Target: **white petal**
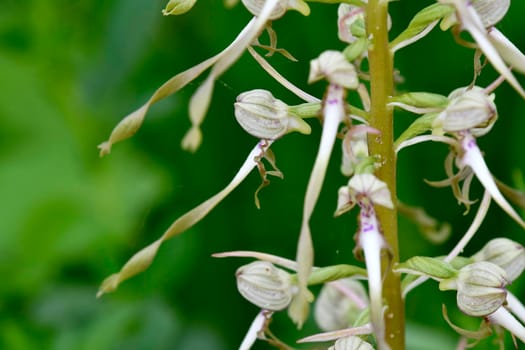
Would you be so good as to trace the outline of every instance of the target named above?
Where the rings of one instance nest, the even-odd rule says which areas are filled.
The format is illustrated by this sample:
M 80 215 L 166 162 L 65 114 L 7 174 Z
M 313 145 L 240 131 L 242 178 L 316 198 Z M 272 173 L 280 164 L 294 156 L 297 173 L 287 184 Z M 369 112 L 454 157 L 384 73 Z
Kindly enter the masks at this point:
M 511 68 L 521 73 L 525 74 L 525 55 L 506 37 L 496 28 L 492 26 L 488 32 L 489 38 L 500 54 L 503 59 L 511 66 Z
M 504 62 L 497 51 L 488 38 L 487 32 L 473 6 L 462 0 L 455 0 L 454 3 L 461 18 L 461 22 L 463 26 L 472 36 L 484 54 L 494 67 L 516 90 L 521 96 L 525 98 L 525 92 L 519 83 Z
M 461 142 L 463 150 L 465 152 L 461 160 L 464 165 L 467 165 L 472 168 L 476 176 L 485 188 L 491 195 L 495 202 L 510 216 L 524 228 L 525 228 L 525 223 L 523 220 L 510 205 L 503 196 L 499 190 L 494 180 L 472 135 L 466 134 Z
M 509 291 L 507 295 L 507 308 L 517 317 L 518 317 L 521 322 L 525 323 L 525 307 L 521 301 Z
M 503 307 L 501 307 L 493 313 L 487 317 L 492 323 L 500 326 L 506 329 L 515 336 L 525 343 L 525 327 L 521 323 L 516 320 L 510 312 Z
M 253 345 L 257 339 L 260 331 L 263 330 L 266 319 L 266 312 L 263 310 L 258 313 L 256 317 L 252 323 L 239 348 L 239 350 L 249 350 Z
M 376 218 L 374 210 L 361 209 L 360 216 L 360 223 L 359 242 L 363 249 L 368 276 L 368 282 L 370 302 L 370 311 L 373 330 L 380 349 L 386 350 L 390 348 L 385 341 L 385 324 L 383 315 L 382 286 L 383 288 L 381 268 L 381 249 L 386 245 L 383 237 L 379 231 L 379 224 Z
M 324 118 L 322 135 L 314 166 L 310 175 L 304 202 L 302 223 L 297 252 L 299 294 L 290 305 L 289 314 L 300 327 L 304 321 L 308 307 L 307 302 L 308 298 L 307 279 L 310 274 L 313 264 L 313 248 L 309 223 L 310 218 L 320 193 L 325 176 L 328 163 L 335 141 L 340 122 L 345 118 L 344 102 L 343 98 L 344 94 L 344 89 L 336 85 L 329 85 L 325 105 L 323 109 L 323 114 Z

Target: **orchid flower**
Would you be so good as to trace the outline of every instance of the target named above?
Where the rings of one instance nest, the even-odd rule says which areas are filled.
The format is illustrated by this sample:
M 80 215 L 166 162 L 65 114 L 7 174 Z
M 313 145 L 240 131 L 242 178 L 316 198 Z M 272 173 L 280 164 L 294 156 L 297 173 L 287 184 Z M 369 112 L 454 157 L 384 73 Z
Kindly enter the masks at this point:
M 449 324 L 465 338 L 482 339 L 490 334 L 490 326 L 503 327 L 524 342 L 525 326 L 521 323 L 525 322 L 525 307 L 506 287 L 520 276 L 525 269 L 525 250 L 522 245 L 506 238 L 494 238 L 476 253 L 469 258 L 464 257 L 459 260 L 452 262 L 464 246 L 460 244 L 445 258 L 414 257 L 398 265 L 396 269 L 399 272 L 406 272 L 413 275 L 422 275 L 415 282 L 424 279 L 431 278 L 439 281 L 439 290 L 457 290 L 457 305 L 464 314 L 475 317 L 482 317 L 483 321 L 478 331 L 474 332 L 465 330 L 451 323 L 444 308 L 444 317 Z M 414 281 L 405 291 L 414 285 Z
M 337 215 L 349 210 L 357 204 L 360 208 L 359 219 L 359 229 L 357 235 L 357 250 L 363 250 L 368 276 L 371 320 L 373 331 L 376 337 L 380 349 L 387 349 L 389 348 L 385 340 L 385 325 L 383 315 L 382 287 L 383 275 L 381 269 L 381 251 L 388 246 L 382 234 L 380 225 L 375 212 L 374 205 L 379 205 L 388 208 L 393 208 L 393 204 L 390 193 L 386 184 L 378 179 L 374 175 L 367 173 L 355 174 L 349 181 L 347 186 L 342 187 L 339 192 Z
M 356 249 L 363 249 L 368 276 L 371 320 L 373 330 L 380 349 L 389 349 L 385 339 L 385 326 L 383 314 L 382 283 L 383 280 L 381 268 L 381 252 L 383 248 L 389 248 L 382 234 L 380 225 L 375 212 L 374 205 L 379 205 L 389 208 L 393 208 L 393 204 L 387 185 L 371 174 L 356 174 L 350 180 L 348 184 L 349 192 L 349 202 L 357 203 L 360 207 L 359 220 L 359 229 L 357 235 L 357 245 Z
M 233 251 L 229 252 L 216 253 L 211 256 L 218 258 L 233 257 L 250 257 L 258 260 L 238 269 L 236 273 L 237 285 L 240 294 L 253 304 L 259 306 L 261 310 L 253 322 L 241 345 L 240 350 L 249 350 L 257 339 L 266 339 L 263 334 L 267 333 L 272 337 L 271 342 L 281 342 L 268 332 L 268 325 L 272 314 L 289 306 L 291 300 L 298 292 L 296 276 L 292 276 L 287 272 L 275 266 L 280 266 L 292 271 L 298 271 L 298 264 L 294 261 L 271 254 L 251 251 Z M 362 278 L 367 274 L 364 269 L 350 265 L 335 265 L 323 268 L 313 266 L 313 271 L 308 280 L 309 286 L 328 282 L 337 283 L 342 279 L 351 277 Z M 359 327 L 359 330 L 370 333 L 370 326 Z M 358 333 L 353 334 L 366 334 Z
M 425 141 L 434 141 L 443 142 L 451 145 L 452 151 L 446 158 L 445 167 L 449 179 L 438 182 L 429 182 L 432 186 L 452 186 L 454 193 L 459 202 L 463 203 L 467 206 L 472 203 L 469 198 L 470 182 L 475 175 L 497 204 L 521 226 L 525 229 L 525 222 L 503 196 L 500 191 L 484 160 L 481 152 L 476 142 L 476 138 L 484 135 L 490 131 L 498 117 L 493 94 L 488 95 L 484 89 L 474 86 L 475 87 L 460 88 L 453 91 L 448 97 L 449 103 L 439 114 L 431 114 L 431 118 L 424 120 L 426 127 L 414 127 L 423 132 L 428 128 L 434 131 L 432 135 L 419 136 L 400 142 L 397 151 L 409 145 Z M 454 174 L 453 169 L 454 162 L 460 171 Z M 458 189 L 461 180 L 465 181 L 462 190 Z
M 280 18 L 288 9 L 294 9 L 305 15 L 309 15 L 309 7 L 301 0 L 291 1 L 279 0 L 249 0 L 243 2 L 254 16 L 229 46 L 216 55 L 185 71 L 174 76 L 157 89 L 147 102 L 138 109 L 123 118 L 110 134 L 108 140 L 99 145 L 100 157 L 110 153 L 112 145 L 134 135 L 141 126 L 147 112 L 152 105 L 170 95 L 180 90 L 200 75 L 211 66 L 211 71 L 204 83 L 199 87 L 190 100 L 189 113 L 192 126 L 182 141 L 182 148 L 191 151 L 196 151 L 202 140 L 200 128 L 210 104 L 214 86 L 216 79 L 226 71 L 257 38 L 269 20 Z M 170 1 L 165 10 L 164 14 L 178 14 L 189 10 L 193 5 L 194 1 L 186 0 Z
M 494 26 L 504 17 L 510 7 L 510 0 L 438 0 L 438 3 L 426 7 L 415 16 L 406 29 L 389 44 L 393 53 L 402 48 L 415 42 L 425 36 L 441 21 L 440 27 L 443 31 L 452 27 L 456 35 L 458 31 L 464 30 L 470 33 L 476 43 L 475 47 L 479 48 L 490 62 L 498 73 L 505 78 L 520 95 L 525 98 L 525 91 L 514 76 L 507 64 L 515 70 L 525 74 L 525 55 Z M 467 46 L 473 46 L 458 37 L 458 42 Z
M 398 265 L 397 271 L 416 275 L 420 275 L 439 281 L 439 290 L 457 290 L 457 305 L 462 312 L 470 316 L 482 318 L 482 323 L 478 331 L 467 331 L 451 323 L 446 313 L 446 308 L 443 309 L 443 315 L 448 324 L 465 338 L 483 339 L 491 333 L 490 326 L 503 327 L 525 343 L 525 327 L 513 316 L 512 311 L 519 315 L 524 306 L 514 297 L 510 298 L 506 286 L 510 283 L 506 270 L 495 263 L 486 260 L 471 262 L 473 259 L 467 259 L 467 263 L 457 269 L 442 259 L 423 257 L 414 257 Z M 506 304 L 509 300 L 515 311 L 510 310 Z
M 525 98 L 525 92 L 506 64 L 505 60 L 512 64 L 517 64 L 518 68 L 525 66 L 525 57 L 514 54 L 509 55 L 509 51 L 520 53 L 498 30 L 490 29 L 503 18 L 507 11 L 510 5 L 510 0 L 504 0 L 490 1 L 482 0 L 471 1 L 469 0 L 439 0 L 440 3 L 454 6 L 456 13 L 456 19 L 461 29 L 468 31 L 476 42 L 479 48 L 497 71 L 504 77 L 521 96 Z M 442 23 L 444 28 L 447 24 Z

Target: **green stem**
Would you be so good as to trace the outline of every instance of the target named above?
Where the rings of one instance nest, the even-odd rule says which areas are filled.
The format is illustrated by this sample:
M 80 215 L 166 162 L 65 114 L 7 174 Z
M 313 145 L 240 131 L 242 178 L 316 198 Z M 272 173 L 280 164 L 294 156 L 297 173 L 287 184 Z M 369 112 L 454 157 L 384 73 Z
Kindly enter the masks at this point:
M 367 31 L 373 41 L 368 53 L 371 80 L 370 84 L 371 98 L 370 125 L 380 131 L 381 135 L 380 141 L 370 138 L 369 147 L 370 154 L 379 156 L 382 165 L 377 171 L 376 175 L 387 184 L 393 199 L 397 198 L 396 191 L 396 159 L 393 134 L 393 109 L 387 106 L 388 100 L 393 95 L 393 58 L 389 48 L 387 23 L 388 9 L 388 0 L 369 0 L 367 10 Z M 399 260 L 397 210 L 393 210 L 382 207 L 377 207 L 376 211 L 383 230 L 385 238 L 391 249 L 392 256 L 383 255 L 382 260 L 382 265 L 386 272 L 385 281 L 383 287 L 383 298 L 387 308 L 385 313 L 386 333 L 386 340 L 392 350 L 405 350 L 404 328 L 405 324 L 404 315 L 404 304 L 401 292 L 399 276 L 391 271 L 391 267 Z

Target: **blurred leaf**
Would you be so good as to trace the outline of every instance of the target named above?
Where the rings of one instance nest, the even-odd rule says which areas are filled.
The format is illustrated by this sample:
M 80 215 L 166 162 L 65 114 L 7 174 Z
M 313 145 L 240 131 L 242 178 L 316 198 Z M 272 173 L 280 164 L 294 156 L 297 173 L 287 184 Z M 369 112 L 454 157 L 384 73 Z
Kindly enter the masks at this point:
M 455 349 L 457 340 L 452 336 L 448 334 L 420 324 L 409 322 L 407 325 L 407 332 L 406 336 L 407 344 L 406 343 L 407 350 L 432 350 Z
M 101 302 L 94 298 L 92 288 L 63 286 L 54 288 L 41 296 L 35 306 L 34 318 L 36 323 L 51 329 L 57 334 L 51 347 L 58 350 L 81 349 L 128 349 L 171 349 L 173 344 L 180 336 L 179 323 L 170 306 L 164 302 L 153 299 L 147 299 L 140 303 L 130 303 L 130 300 L 108 300 Z
M 77 134 L 71 129 L 71 125 L 45 97 L 46 93 L 31 68 L 0 58 L 0 71 L 4 72 L 2 82 L 11 88 L 0 94 L 0 129 L 11 131 L 6 142 L 9 146 L 1 151 L 0 191 L 4 203 L 8 204 L 0 213 L 0 222 L 4 232 L 0 237 L 0 271 L 7 272 L 16 267 L 18 273 L 7 273 L 13 278 L 4 280 L 0 290 L 17 286 L 28 291 L 49 278 L 64 259 L 77 259 L 82 256 L 93 260 L 96 249 L 113 241 L 119 241 L 130 234 L 140 221 L 145 209 L 160 196 L 163 185 L 163 174 L 136 155 L 127 155 L 133 159 L 117 158 L 111 163 L 103 162 L 95 163 L 96 155 L 95 143 L 89 134 L 84 134 L 82 139 L 76 139 Z M 85 153 L 90 150 L 82 145 L 86 142 L 92 144 L 91 155 Z

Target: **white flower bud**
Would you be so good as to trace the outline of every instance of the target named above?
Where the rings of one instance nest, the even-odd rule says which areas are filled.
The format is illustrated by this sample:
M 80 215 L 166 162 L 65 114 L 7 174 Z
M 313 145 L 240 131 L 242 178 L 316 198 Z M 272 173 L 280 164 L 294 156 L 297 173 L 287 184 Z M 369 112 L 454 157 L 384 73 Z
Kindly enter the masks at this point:
M 457 132 L 465 130 L 469 130 L 473 136 L 480 136 L 489 132 L 497 118 L 497 111 L 494 102 L 494 95 L 487 95 L 482 88 L 476 86 L 472 88 L 460 88 L 453 91 L 449 96 L 450 102 L 443 112 L 434 120 L 433 124 L 434 132 Z
M 302 0 L 279 0 L 279 1 L 270 15 L 268 19 L 271 20 L 277 19 L 281 17 L 285 14 L 287 10 L 295 10 L 306 16 L 310 15 L 310 9 L 306 2 Z M 263 7 L 265 3 L 265 0 L 242 0 L 242 2 L 249 12 L 255 16 L 259 16 Z
M 334 345 L 327 350 L 374 350 L 371 344 L 363 340 L 357 336 L 347 336 L 349 337 L 340 338 L 336 341 Z
M 508 283 L 506 274 L 504 270 L 498 266 L 492 263 L 483 261 L 467 265 L 460 270 L 457 277 L 457 302 L 459 309 L 468 315 L 476 317 L 484 317 L 494 312 L 505 303 L 507 293 L 505 287 Z
M 275 267 L 273 264 L 263 261 L 256 261 L 243 266 L 236 271 L 237 285 L 240 294 L 252 303 L 266 310 L 277 311 L 285 309 L 291 301 L 293 295 L 290 274 L 283 270 Z
M 508 10 L 510 6 L 510 0 L 473 0 L 472 5 L 479 16 L 485 28 L 491 27 L 498 23 L 504 17 Z
M 323 52 L 318 58 L 311 61 L 310 64 L 310 71 L 308 81 L 310 83 L 317 81 L 324 78 L 330 83 L 338 85 L 348 89 L 357 89 L 359 82 L 355 67 L 349 62 L 347 60 L 342 53 L 338 51 L 329 50 Z
M 349 278 L 345 278 L 337 281 L 325 284 L 322 289 L 316 301 L 314 312 L 314 317 L 317 324 L 323 331 L 332 331 L 347 328 L 353 325 L 360 313 L 368 304 L 368 295 L 362 284 Z
M 507 238 L 497 238 L 490 241 L 478 252 L 472 256 L 474 261 L 486 261 L 495 264 L 505 270 L 509 282 L 516 280 L 521 274 L 525 268 L 525 249 L 522 245 Z
M 365 9 L 363 6 L 358 6 L 346 3 L 341 3 L 338 8 L 338 36 L 341 41 L 348 43 L 353 43 L 359 38 L 366 38 Z M 388 15 L 387 29 L 390 30 L 392 21 L 390 15 Z
M 243 92 L 237 97 L 237 101 L 234 105 L 235 109 L 235 117 L 243 129 L 253 136 L 263 139 L 276 139 L 290 132 L 295 131 L 305 134 L 309 134 L 311 130 L 310 126 L 302 119 L 289 113 L 288 105 L 275 98 L 269 91 L 259 89 Z
M 341 3 L 338 8 L 338 36 L 340 40 L 347 43 L 351 43 L 357 40 L 357 38 L 366 36 L 365 19 L 364 12 L 364 8 L 349 4 Z

